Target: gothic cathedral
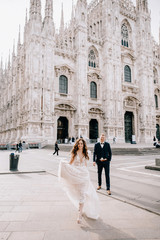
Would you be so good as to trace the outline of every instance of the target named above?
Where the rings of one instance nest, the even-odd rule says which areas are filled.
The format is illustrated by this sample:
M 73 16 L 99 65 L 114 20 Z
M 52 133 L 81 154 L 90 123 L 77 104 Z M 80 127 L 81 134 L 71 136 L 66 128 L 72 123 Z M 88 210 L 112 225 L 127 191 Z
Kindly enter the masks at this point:
M 101 132 L 105 132 L 108 141 L 111 141 L 115 136 L 120 143 L 135 141 L 144 143 L 151 142 L 154 136 L 160 139 L 160 46 L 154 40 L 151 33 L 151 23 L 150 12 L 148 8 L 148 0 L 137 0 L 135 7 L 132 0 L 93 0 L 89 5 L 86 0 L 78 0 L 72 11 L 70 24 L 64 27 L 63 8 L 61 15 L 61 23 L 58 32 L 55 31 L 53 17 L 53 0 L 46 0 L 45 7 L 45 15 L 43 20 L 41 13 L 41 0 L 30 0 L 30 6 L 29 17 L 26 16 L 24 31 L 24 39 L 22 44 L 19 36 L 16 54 L 14 45 L 12 55 L 4 69 L 1 60 L 0 73 L 0 138 L 2 143 L 14 142 L 20 139 L 27 141 L 47 141 L 52 144 L 56 139 L 62 142 L 69 138 L 82 136 L 92 142 L 96 141 Z

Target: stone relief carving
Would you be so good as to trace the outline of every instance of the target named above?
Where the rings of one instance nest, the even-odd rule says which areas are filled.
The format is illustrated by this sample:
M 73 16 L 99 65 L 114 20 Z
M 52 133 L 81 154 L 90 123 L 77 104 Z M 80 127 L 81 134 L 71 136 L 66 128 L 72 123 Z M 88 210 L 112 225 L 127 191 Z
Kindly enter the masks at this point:
M 129 106 L 134 106 L 134 102 L 131 100 L 129 98 L 126 102 L 126 105 Z
M 55 69 L 56 77 L 59 77 L 61 75 L 66 75 L 72 77 L 73 71 L 67 66 L 55 66 Z
M 75 111 L 77 110 L 73 107 L 67 104 L 60 104 L 56 106 L 55 105 L 55 109 L 60 110 L 71 111 Z
M 101 109 L 97 108 L 90 108 L 89 113 L 101 114 L 105 114 L 104 113 Z

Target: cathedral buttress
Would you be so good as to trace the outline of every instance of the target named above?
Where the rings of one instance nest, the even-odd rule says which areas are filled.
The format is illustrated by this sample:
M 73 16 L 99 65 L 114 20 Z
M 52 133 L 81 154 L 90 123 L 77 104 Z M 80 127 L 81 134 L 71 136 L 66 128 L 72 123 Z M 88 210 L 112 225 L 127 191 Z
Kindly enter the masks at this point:
M 148 135 L 148 131 L 151 131 L 153 136 L 155 131 L 155 116 L 154 96 L 153 73 L 153 45 L 151 31 L 151 21 L 150 14 L 148 10 L 148 0 L 137 0 L 137 8 L 136 31 L 136 37 L 137 35 L 136 42 L 137 55 L 136 62 L 136 76 L 139 87 L 139 98 L 141 102 L 141 110 L 139 114 L 140 134 L 140 142 L 148 141 L 149 136 Z
M 75 13 L 75 20 L 76 24 L 75 31 L 76 60 L 76 83 L 75 96 L 77 104 L 77 112 L 78 110 L 76 122 L 77 120 L 77 126 L 76 126 L 78 133 L 79 137 L 81 135 L 85 137 L 87 137 L 88 133 L 88 99 L 88 94 L 87 96 L 88 91 L 87 86 L 88 86 L 87 77 L 87 57 L 88 53 L 87 38 L 87 2 L 83 0 L 78 0 L 77 3 Z

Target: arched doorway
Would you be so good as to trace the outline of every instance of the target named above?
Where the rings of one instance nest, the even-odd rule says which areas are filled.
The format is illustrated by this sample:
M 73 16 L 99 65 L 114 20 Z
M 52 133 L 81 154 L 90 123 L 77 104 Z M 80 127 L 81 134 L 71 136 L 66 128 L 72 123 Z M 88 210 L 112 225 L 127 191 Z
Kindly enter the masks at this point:
M 59 117 L 59 119 L 57 121 L 57 140 L 61 142 L 59 143 L 63 143 L 66 141 L 64 140 L 68 138 L 68 119 L 65 117 Z
M 125 141 L 126 143 L 130 143 L 132 142 L 133 128 L 133 113 L 131 112 L 126 112 L 124 117 L 125 129 Z
M 156 124 L 156 137 L 160 142 L 160 131 L 159 124 Z
M 97 140 L 98 136 L 98 121 L 95 119 L 91 119 L 89 123 L 89 137 L 91 141 L 91 142 L 95 142 Z

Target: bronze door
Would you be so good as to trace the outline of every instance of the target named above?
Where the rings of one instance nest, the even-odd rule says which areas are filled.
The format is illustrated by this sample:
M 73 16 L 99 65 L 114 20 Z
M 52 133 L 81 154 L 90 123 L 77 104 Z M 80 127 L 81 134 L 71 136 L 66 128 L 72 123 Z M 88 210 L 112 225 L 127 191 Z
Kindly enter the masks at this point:
M 67 140 L 68 136 L 68 119 L 65 117 L 60 117 L 57 121 L 57 140 L 58 140 L 62 143 L 66 142 L 65 141 L 66 138 Z
M 132 112 L 126 112 L 125 115 L 125 120 L 124 118 L 125 122 L 125 142 L 128 143 L 130 142 L 131 144 L 132 140 L 132 136 L 133 130 L 132 124 L 133 114 Z
M 95 119 L 91 119 L 89 123 L 89 138 L 92 140 L 97 140 L 98 136 L 98 121 Z

